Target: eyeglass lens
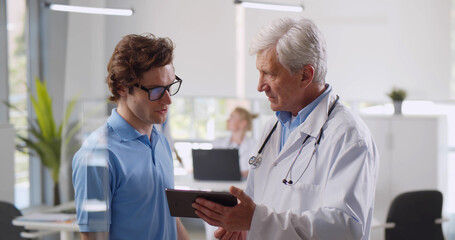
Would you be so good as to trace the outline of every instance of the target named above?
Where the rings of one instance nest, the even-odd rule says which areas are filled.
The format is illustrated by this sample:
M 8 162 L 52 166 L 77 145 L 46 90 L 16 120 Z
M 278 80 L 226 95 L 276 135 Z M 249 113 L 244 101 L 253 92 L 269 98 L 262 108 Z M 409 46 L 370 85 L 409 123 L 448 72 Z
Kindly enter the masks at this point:
M 164 95 L 164 91 L 167 89 L 170 95 L 171 96 L 175 95 L 179 90 L 181 84 L 181 80 L 179 81 L 177 81 L 169 85 L 164 87 L 160 87 L 154 88 L 149 90 L 149 98 L 151 101 L 159 99 Z

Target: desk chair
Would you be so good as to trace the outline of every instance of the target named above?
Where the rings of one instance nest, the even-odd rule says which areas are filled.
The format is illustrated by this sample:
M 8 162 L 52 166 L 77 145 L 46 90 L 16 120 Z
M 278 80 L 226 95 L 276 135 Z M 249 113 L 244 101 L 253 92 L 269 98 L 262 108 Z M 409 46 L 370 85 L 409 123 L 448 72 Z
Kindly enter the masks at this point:
M 4 201 L 0 201 L 0 233 L 1 239 L 15 240 L 22 240 L 32 238 L 36 238 L 47 235 L 57 233 L 54 231 L 29 231 L 24 228 L 25 227 L 15 226 L 12 224 L 12 220 L 17 217 L 22 216 L 22 213 L 12 204 Z
M 20 236 L 21 231 L 22 232 L 26 230 L 23 227 L 13 226 L 12 221 L 15 217 L 22 216 L 21 212 L 12 204 L 7 202 L 0 201 L 0 232 L 2 236 L 4 239 L 15 240 L 20 240 L 25 239 Z
M 405 240 L 409 239 L 416 240 L 444 240 L 441 224 L 442 222 L 441 217 L 443 198 L 442 194 L 438 191 L 415 191 L 413 192 L 407 192 L 399 195 L 393 200 L 388 212 L 387 219 L 388 228 L 385 231 L 385 240 Z

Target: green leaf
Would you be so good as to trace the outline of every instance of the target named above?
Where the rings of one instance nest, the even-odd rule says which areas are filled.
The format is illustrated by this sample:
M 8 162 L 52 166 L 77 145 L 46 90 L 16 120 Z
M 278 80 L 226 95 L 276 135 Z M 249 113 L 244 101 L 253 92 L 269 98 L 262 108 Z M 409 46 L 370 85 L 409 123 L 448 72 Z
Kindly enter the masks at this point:
M 57 127 L 53 114 L 52 101 L 45 83 L 36 78 L 36 97 L 29 91 L 30 98 L 32 103 L 33 110 L 36 116 L 36 119 L 28 119 L 29 125 L 29 136 L 26 137 L 16 134 L 18 141 L 16 148 L 20 151 L 25 152 L 29 154 L 38 156 L 40 159 L 42 164 L 48 168 L 51 172 L 52 177 L 55 183 L 58 183 L 59 179 L 59 174 L 61 162 L 61 158 L 62 144 L 68 144 L 75 139 L 74 137 L 81 127 L 83 123 L 79 122 L 71 123 L 67 130 L 66 128 L 72 112 L 76 104 L 78 97 L 74 97 L 69 103 L 66 109 L 62 123 Z M 8 107 L 13 108 L 12 104 L 5 103 Z
M 64 127 L 67 125 L 72 112 L 73 111 L 75 106 L 77 102 L 77 100 L 80 94 L 78 94 L 70 100 L 66 109 L 64 117 L 62 124 L 63 128 Z
M 5 104 L 8 108 L 15 110 L 19 112 L 23 112 L 23 111 L 14 105 L 7 101 L 2 101 L 4 105 Z
M 28 149 L 28 153 L 31 155 L 33 155 L 37 156 L 41 159 L 47 159 L 44 157 L 44 153 L 42 150 L 38 145 L 37 142 L 34 142 L 26 138 L 18 136 L 19 139 L 21 139 L 25 146 L 24 148 L 18 149 L 19 150 L 25 153 L 26 153 L 25 149 Z M 45 164 L 43 163 L 43 165 L 47 165 Z
M 71 123 L 66 134 L 65 135 L 64 139 L 64 143 L 63 143 L 65 147 L 68 146 L 69 142 L 73 139 L 74 139 L 74 137 L 81 128 L 82 126 L 82 122 Z
M 55 122 L 54 121 L 52 107 L 52 101 L 48 93 L 46 88 L 46 84 L 41 82 L 37 77 L 36 79 L 36 88 L 37 100 L 33 96 L 32 101 L 39 126 L 43 135 L 47 139 L 56 136 Z

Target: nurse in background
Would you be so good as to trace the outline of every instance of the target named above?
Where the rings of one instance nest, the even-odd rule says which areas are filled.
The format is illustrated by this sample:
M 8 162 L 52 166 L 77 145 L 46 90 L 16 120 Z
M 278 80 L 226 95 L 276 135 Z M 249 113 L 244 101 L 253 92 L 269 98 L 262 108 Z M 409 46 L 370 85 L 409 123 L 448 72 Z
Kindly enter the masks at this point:
M 257 144 L 256 140 L 252 138 L 247 136 L 247 132 L 252 129 L 252 120 L 259 116 L 256 114 L 252 114 L 244 108 L 240 107 L 236 107 L 231 113 L 229 118 L 227 121 L 227 128 L 232 134 L 228 137 L 220 138 L 213 140 L 213 148 L 224 149 L 230 149 L 237 148 L 239 151 L 239 163 L 242 177 L 246 178 L 248 176 L 249 166 L 248 161 L 251 156 L 254 155 L 255 148 Z

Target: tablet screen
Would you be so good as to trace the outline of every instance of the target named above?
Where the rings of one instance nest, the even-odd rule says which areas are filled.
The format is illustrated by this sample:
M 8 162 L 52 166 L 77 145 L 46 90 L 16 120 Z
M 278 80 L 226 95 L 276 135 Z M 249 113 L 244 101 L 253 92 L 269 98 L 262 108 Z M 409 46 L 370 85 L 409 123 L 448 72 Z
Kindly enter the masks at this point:
M 202 198 L 221 204 L 221 205 L 233 207 L 233 206 L 237 205 L 237 199 L 232 195 L 228 192 L 201 191 L 193 190 L 185 190 L 169 189 L 165 189 L 171 216 L 178 217 L 183 217 L 200 218 L 194 213 L 195 209 L 191 206 L 193 202 L 194 203 L 196 198 Z

